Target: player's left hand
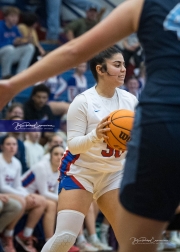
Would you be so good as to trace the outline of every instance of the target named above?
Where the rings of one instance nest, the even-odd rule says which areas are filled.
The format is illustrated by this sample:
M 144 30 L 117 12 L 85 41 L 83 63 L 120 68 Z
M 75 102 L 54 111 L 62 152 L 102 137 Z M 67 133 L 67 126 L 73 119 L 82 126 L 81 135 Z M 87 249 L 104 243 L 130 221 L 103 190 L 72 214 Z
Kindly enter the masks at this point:
M 107 137 L 106 132 L 110 131 L 110 128 L 107 127 L 106 129 L 106 126 L 109 125 L 110 121 L 108 121 L 109 116 L 105 116 L 107 117 L 103 118 L 97 126 L 96 129 L 96 134 L 99 139 L 103 138 L 101 137 L 108 139 L 108 135 Z

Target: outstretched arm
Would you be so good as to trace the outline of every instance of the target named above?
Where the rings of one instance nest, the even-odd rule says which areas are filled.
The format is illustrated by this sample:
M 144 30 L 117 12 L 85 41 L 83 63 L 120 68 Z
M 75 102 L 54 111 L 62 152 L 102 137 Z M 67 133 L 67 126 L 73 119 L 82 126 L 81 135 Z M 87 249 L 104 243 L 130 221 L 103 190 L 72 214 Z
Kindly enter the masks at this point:
M 49 54 L 40 61 L 36 63 L 32 66 L 26 70 L 12 78 L 8 81 L 0 82 L 0 109 L 5 105 L 8 100 L 24 89 L 40 81 L 56 75 L 65 71 L 81 63 L 86 61 L 99 52 L 112 45 L 123 38 L 136 31 L 138 27 L 139 18 L 144 0 L 128 0 L 120 5 L 105 19 L 92 29 L 81 36 L 60 47 Z

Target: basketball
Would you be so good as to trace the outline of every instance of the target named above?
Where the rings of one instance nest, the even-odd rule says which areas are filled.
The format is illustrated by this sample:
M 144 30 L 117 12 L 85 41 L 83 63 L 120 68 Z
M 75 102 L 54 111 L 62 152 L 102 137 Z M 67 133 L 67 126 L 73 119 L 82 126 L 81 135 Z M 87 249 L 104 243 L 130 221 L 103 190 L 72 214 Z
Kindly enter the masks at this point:
M 110 113 L 108 120 L 112 122 L 110 124 L 105 127 L 110 128 L 110 132 L 106 132 L 106 134 L 109 138 L 110 139 L 105 139 L 105 141 L 109 146 L 110 147 L 117 150 L 126 150 L 127 143 L 130 141 L 131 137 L 130 138 L 131 130 L 133 125 L 134 117 L 134 112 L 129 110 L 126 110 L 122 109 L 124 110 L 117 110 Z

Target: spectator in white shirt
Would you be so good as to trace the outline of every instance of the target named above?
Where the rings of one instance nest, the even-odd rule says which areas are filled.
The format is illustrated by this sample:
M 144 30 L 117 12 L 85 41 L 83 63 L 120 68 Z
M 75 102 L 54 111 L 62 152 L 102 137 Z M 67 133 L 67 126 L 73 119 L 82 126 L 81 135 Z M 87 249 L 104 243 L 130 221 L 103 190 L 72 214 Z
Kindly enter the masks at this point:
M 50 151 L 50 158 L 48 159 L 44 159 L 36 164 L 28 171 L 22 176 L 22 183 L 29 193 L 37 193 L 44 196 L 46 199 L 46 205 L 47 205 L 45 213 L 43 219 L 43 224 L 44 232 L 46 240 L 47 240 L 53 236 L 54 232 L 56 217 L 57 208 L 58 194 L 58 168 L 60 164 L 64 151 L 63 147 L 62 147 L 58 145 L 54 145 Z
M 40 132 L 29 132 L 25 135 L 27 135 L 27 140 L 24 141 L 26 157 L 27 166 L 30 167 L 40 161 L 44 154 L 44 150 L 42 146 L 39 143 L 39 141 L 41 134 Z
M 13 137 L 8 135 L 3 138 L 2 143 L 2 153 L 0 153 L 0 192 L 5 193 L 12 195 L 16 199 L 20 201 L 23 207 L 21 214 L 16 219 L 9 227 L 9 232 L 4 234 L 2 238 L 3 242 L 5 243 L 9 250 L 14 252 L 16 251 L 13 245 L 13 233 L 15 226 L 25 211 L 28 211 L 28 217 L 23 231 L 16 235 L 15 239 L 24 249 L 25 251 L 32 252 L 37 252 L 33 245 L 32 235 L 34 228 L 44 212 L 46 206 L 46 202 L 43 196 L 35 194 L 30 194 L 21 184 L 21 169 L 22 169 L 20 161 L 14 157 L 17 151 L 17 140 Z
M 44 152 L 46 153 L 43 157 L 42 159 L 50 160 L 50 151 L 52 148 L 53 147 L 57 145 L 61 146 L 65 149 L 66 148 L 66 144 L 64 142 L 62 138 L 58 133 L 55 133 L 49 137 L 48 140 L 47 144 L 44 147 Z

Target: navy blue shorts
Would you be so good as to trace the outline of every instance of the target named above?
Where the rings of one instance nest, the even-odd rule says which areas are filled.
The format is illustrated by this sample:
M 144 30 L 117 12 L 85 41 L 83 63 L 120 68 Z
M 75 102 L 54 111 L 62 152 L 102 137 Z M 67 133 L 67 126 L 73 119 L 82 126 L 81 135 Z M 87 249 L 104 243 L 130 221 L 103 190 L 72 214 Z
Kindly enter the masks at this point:
M 163 118 L 163 114 L 166 110 L 162 110 L 164 112 L 160 113 L 161 117 L 154 116 L 154 123 L 153 120 L 153 112 L 155 115 L 157 110 L 146 110 L 146 114 L 141 107 L 137 109 L 136 117 L 132 134 L 132 139 L 128 146 L 128 151 L 123 180 L 122 179 L 120 194 L 120 200 L 123 206 L 129 211 L 135 214 L 145 217 L 161 221 L 169 221 L 174 214 L 176 208 L 179 204 L 180 200 L 180 108 L 179 110 L 179 114 L 168 115 Z M 149 117 L 148 113 L 152 115 L 152 120 L 148 120 Z

